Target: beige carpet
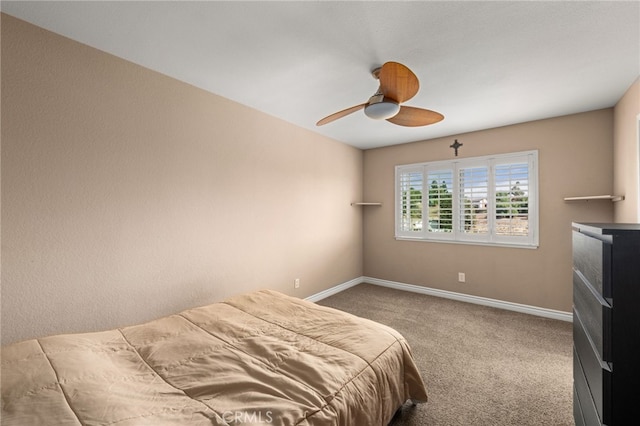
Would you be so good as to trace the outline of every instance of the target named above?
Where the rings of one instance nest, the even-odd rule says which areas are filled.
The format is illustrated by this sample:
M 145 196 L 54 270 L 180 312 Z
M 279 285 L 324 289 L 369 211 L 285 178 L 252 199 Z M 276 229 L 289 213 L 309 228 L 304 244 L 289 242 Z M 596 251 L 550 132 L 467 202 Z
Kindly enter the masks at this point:
M 407 403 L 394 419 L 389 426 L 481 426 L 488 425 L 549 426 L 573 425 L 572 404 L 572 325 L 566 322 L 365 284 L 361 284 L 317 303 L 336 308 L 388 325 L 402 333 L 409 342 L 429 392 L 429 402 L 412 407 Z

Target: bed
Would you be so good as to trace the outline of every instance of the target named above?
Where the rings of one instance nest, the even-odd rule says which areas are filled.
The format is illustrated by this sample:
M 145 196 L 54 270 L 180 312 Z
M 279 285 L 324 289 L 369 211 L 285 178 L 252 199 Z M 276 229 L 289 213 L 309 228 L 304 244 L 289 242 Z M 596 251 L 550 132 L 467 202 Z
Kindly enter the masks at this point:
M 2 348 L 2 425 L 151 425 L 155 426 L 174 425 L 387 425 L 398 408 L 407 401 L 424 402 L 427 398 L 424 384 L 405 339 L 396 331 L 378 323 L 269 290 L 261 290 L 138 325 L 102 332 L 51 336 L 17 343 Z

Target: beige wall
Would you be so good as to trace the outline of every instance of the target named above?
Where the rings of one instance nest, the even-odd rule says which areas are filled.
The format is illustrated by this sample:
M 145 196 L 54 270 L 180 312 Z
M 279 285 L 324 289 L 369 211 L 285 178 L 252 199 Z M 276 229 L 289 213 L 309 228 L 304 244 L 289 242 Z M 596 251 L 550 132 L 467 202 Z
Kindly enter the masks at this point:
M 383 207 L 368 208 L 364 215 L 364 270 L 365 276 L 571 312 L 572 299 L 571 268 L 571 221 L 610 221 L 614 212 L 610 201 L 564 202 L 563 197 L 610 194 L 612 190 L 612 167 L 613 110 L 606 109 L 597 111 L 504 127 L 415 143 L 365 151 L 364 169 L 365 201 L 382 201 Z M 460 158 L 537 149 L 539 154 L 540 246 L 534 250 L 426 242 L 398 241 L 394 240 L 394 165 L 449 159 L 453 158 L 453 150 L 449 147 L 456 137 L 464 145 L 459 152 Z M 457 272 L 466 272 L 466 283 L 457 283 Z
M 614 204 L 614 217 L 616 222 L 625 223 L 635 223 L 640 222 L 640 217 L 638 175 L 640 166 L 639 161 L 640 125 L 639 121 L 640 115 L 640 79 L 637 79 L 617 104 L 614 109 L 614 193 L 626 196 L 625 200 Z
M 362 275 L 362 211 L 349 205 L 362 197 L 362 151 L 339 143 L 2 14 L 2 344 L 46 334 L 95 330 L 136 323 L 254 289 L 266 287 L 305 297 Z M 302 278 L 301 289 L 293 291 L 293 279 Z

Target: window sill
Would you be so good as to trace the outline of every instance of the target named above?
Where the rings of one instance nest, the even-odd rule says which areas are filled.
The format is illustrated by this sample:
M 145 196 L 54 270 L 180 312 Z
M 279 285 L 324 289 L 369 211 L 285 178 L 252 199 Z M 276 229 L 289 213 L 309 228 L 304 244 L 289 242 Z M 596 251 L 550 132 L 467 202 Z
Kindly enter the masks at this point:
M 397 236 L 394 238 L 398 241 L 408 241 L 428 243 L 442 243 L 451 244 L 466 245 L 485 246 L 501 248 L 535 249 L 539 249 L 539 244 L 528 244 L 500 243 L 492 242 L 470 241 L 449 240 L 441 239 L 429 239 L 406 237 Z

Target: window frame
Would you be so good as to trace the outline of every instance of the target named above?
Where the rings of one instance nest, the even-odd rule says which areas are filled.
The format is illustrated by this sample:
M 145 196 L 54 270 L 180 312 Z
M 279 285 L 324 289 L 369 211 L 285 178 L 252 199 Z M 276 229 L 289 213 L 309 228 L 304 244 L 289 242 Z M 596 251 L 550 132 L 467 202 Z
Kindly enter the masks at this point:
M 539 244 L 539 220 L 538 149 L 519 152 L 427 162 L 399 165 L 395 166 L 395 239 L 400 240 L 470 244 L 524 248 L 537 248 Z M 496 193 L 500 192 L 496 180 L 496 166 L 527 163 L 527 178 L 528 232 L 527 236 L 509 235 L 501 235 L 496 233 Z M 487 167 L 487 224 L 488 232 L 484 234 L 463 233 L 462 215 L 460 205 L 464 200 L 460 180 L 460 170 L 474 167 Z M 429 232 L 429 209 L 428 204 L 430 183 L 428 177 L 431 172 L 451 170 L 452 174 L 451 192 L 452 196 L 452 232 Z M 414 173 L 422 171 L 422 228 L 418 230 L 402 230 L 402 204 L 403 188 L 401 188 L 401 176 L 409 172 Z

